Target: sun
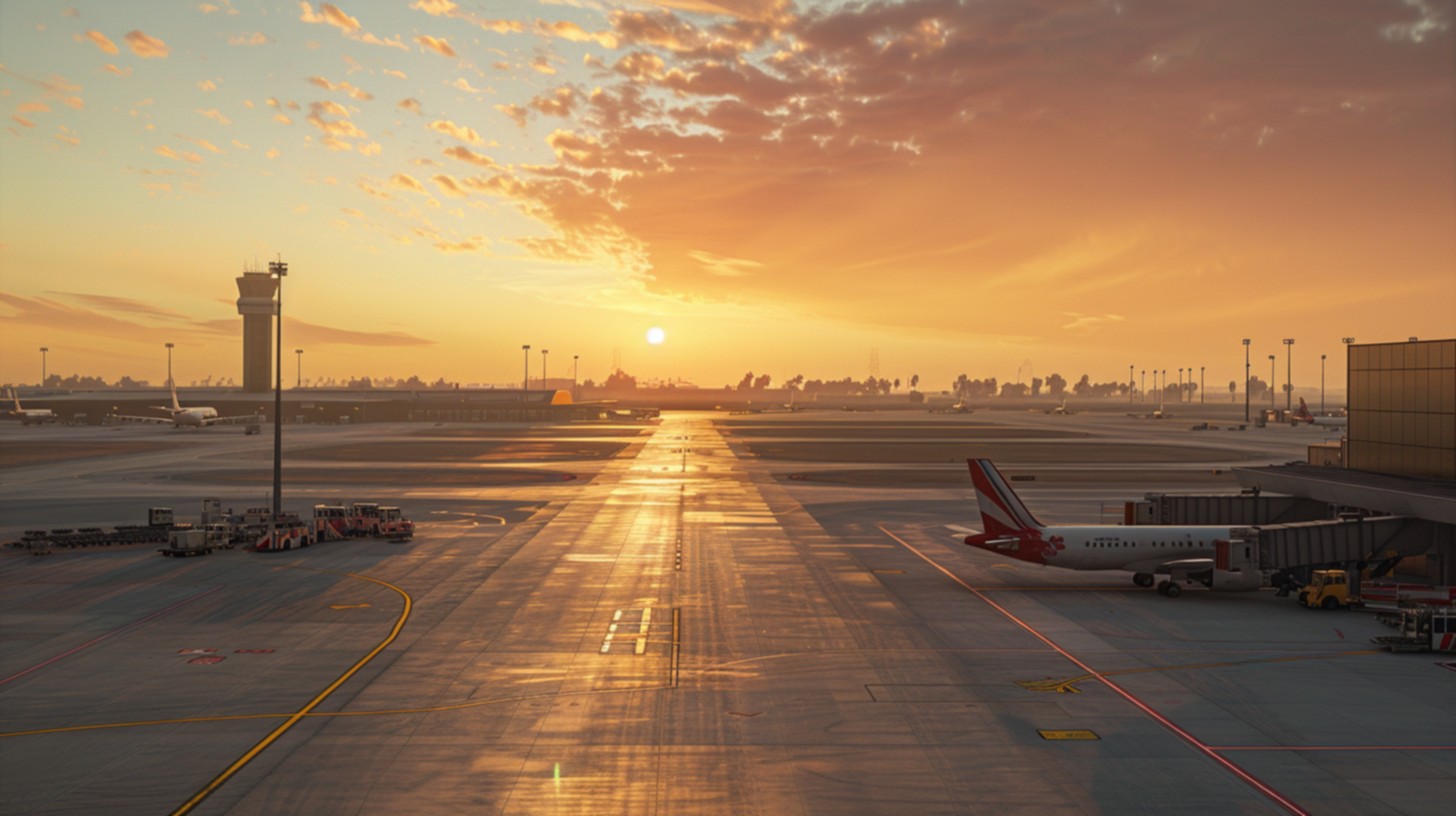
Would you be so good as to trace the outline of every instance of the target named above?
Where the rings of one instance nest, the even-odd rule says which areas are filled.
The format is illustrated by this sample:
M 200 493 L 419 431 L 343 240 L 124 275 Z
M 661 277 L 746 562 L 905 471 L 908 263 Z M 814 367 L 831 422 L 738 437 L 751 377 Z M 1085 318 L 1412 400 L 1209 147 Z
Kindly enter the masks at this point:
M 649 344 L 656 345 L 660 345 L 665 341 L 666 335 L 665 331 L 659 327 L 652 327 L 646 331 L 646 339 Z

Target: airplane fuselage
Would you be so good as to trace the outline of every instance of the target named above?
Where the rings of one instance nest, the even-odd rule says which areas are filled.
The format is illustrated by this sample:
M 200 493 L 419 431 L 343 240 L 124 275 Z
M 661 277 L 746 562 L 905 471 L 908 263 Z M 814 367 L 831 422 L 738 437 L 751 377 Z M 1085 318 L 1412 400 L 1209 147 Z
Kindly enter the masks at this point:
M 18 417 L 23 425 L 51 423 L 57 422 L 60 418 L 56 414 L 49 409 L 24 409 L 20 411 L 12 411 L 10 415 Z
M 200 427 L 206 425 L 209 421 L 218 418 L 218 413 L 214 407 L 190 407 L 172 411 L 172 417 L 175 423 L 179 426 Z
M 1052 526 L 1001 534 L 976 534 L 965 537 L 966 544 L 1023 561 L 1076 570 L 1106 570 L 1119 569 L 1137 572 L 1152 572 L 1171 561 L 1214 558 L 1216 542 L 1232 540 L 1232 528 L 1223 526 L 1093 526 Z

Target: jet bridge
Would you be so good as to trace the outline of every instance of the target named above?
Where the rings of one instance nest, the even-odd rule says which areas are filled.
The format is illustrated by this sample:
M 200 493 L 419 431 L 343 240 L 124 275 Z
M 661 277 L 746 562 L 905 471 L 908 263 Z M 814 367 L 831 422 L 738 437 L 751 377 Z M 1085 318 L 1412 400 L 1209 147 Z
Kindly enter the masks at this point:
M 1434 546 L 1437 525 L 1432 522 L 1404 516 L 1383 516 L 1352 520 L 1309 522 L 1258 526 L 1256 534 L 1261 565 L 1265 569 L 1301 571 L 1320 565 L 1351 565 L 1352 593 L 1359 595 L 1358 584 L 1361 564 L 1373 567 L 1372 577 L 1378 577 L 1391 569 L 1400 558 L 1425 554 Z
M 1331 507 L 1327 502 L 1301 497 L 1281 495 L 1261 495 L 1257 492 L 1230 495 L 1198 495 L 1149 493 L 1140 501 L 1125 503 L 1124 524 L 1167 525 L 1263 525 L 1326 520 L 1332 517 Z

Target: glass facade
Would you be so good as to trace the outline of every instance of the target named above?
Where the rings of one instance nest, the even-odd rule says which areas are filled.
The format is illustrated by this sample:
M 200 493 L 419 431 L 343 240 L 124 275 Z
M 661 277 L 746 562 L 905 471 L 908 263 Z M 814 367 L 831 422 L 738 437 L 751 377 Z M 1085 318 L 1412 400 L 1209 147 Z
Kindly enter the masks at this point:
M 1456 479 L 1456 339 L 1348 346 L 1348 468 L 1419 477 Z

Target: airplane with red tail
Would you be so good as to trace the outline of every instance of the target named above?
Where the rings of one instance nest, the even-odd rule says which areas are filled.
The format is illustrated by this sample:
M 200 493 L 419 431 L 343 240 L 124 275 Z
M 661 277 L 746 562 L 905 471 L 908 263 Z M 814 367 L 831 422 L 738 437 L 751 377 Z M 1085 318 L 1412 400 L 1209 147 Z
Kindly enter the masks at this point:
M 1317 426 L 1341 428 L 1348 427 L 1348 416 L 1317 416 L 1312 414 L 1302 396 L 1299 400 L 1299 406 L 1292 414 L 1292 424 L 1304 423 Z
M 981 514 L 984 531 L 965 536 L 965 544 L 1022 561 L 1074 570 L 1120 570 L 1132 572 L 1134 585 L 1151 588 L 1160 574 L 1168 577 L 1157 584 L 1159 593 L 1175 598 L 1185 586 L 1200 584 L 1216 591 L 1245 591 L 1258 589 L 1263 582 L 1249 528 L 1221 526 L 1127 525 L 1047 526 L 1036 519 L 989 458 L 967 460 Z

